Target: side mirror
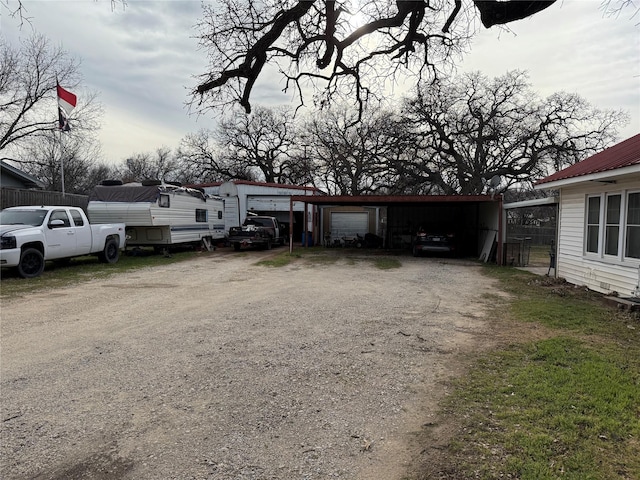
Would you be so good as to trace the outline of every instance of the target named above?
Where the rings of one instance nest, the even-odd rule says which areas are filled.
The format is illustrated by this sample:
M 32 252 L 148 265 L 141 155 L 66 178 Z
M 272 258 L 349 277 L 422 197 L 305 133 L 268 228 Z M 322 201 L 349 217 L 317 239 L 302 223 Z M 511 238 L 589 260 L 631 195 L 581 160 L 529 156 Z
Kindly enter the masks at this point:
M 54 219 L 56 220 L 51 220 L 48 225 L 50 229 L 64 227 L 65 225 L 64 221 L 60 219 Z

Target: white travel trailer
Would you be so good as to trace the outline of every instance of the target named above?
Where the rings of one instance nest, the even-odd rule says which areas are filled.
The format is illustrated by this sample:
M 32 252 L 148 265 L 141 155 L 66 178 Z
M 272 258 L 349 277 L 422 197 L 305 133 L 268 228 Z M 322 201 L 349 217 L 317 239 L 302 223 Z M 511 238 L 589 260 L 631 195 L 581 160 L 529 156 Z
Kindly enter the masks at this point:
M 148 184 L 136 183 L 104 182 L 94 188 L 89 197 L 88 215 L 92 223 L 126 223 L 127 246 L 152 246 L 165 248 L 172 245 L 202 242 L 209 250 L 214 249 L 214 243 L 225 238 L 224 199 L 206 194 L 200 190 L 167 184 Z

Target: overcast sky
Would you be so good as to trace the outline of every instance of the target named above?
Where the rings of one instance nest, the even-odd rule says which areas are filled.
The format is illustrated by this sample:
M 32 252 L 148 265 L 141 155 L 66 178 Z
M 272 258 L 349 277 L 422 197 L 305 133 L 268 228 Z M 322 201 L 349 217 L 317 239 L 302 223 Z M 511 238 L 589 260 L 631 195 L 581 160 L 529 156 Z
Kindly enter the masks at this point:
M 128 8 L 111 10 L 109 0 L 23 0 L 34 29 L 82 61 L 80 70 L 87 88 L 98 92 L 105 112 L 100 137 L 104 159 L 107 163 L 118 163 L 134 153 L 152 152 L 162 146 L 175 149 L 183 137 L 202 128 L 213 128 L 216 120 L 188 115 L 185 104 L 189 99 L 189 91 L 196 83 L 193 76 L 205 72 L 206 53 L 198 50 L 193 27 L 201 16 L 201 2 L 196 0 L 162 0 L 148 1 L 128 0 Z M 544 96 L 559 91 L 576 92 L 598 108 L 623 109 L 631 114 L 632 122 L 621 133 L 621 141 L 640 132 L 640 33 L 639 18 L 630 18 L 633 11 L 625 11 L 619 18 L 606 18 L 600 10 L 601 0 L 565 0 L 530 18 L 509 25 L 511 32 L 484 30 L 475 38 L 472 52 L 464 58 L 463 70 L 480 70 L 493 77 L 514 69 L 529 70 L 533 88 Z M 18 24 L 7 16 L 3 6 L 1 32 L 13 44 L 19 36 L 32 33 L 29 25 L 18 30 Z M 287 98 L 278 96 L 279 86 L 262 83 L 254 92 L 254 105 L 268 99 L 273 102 Z

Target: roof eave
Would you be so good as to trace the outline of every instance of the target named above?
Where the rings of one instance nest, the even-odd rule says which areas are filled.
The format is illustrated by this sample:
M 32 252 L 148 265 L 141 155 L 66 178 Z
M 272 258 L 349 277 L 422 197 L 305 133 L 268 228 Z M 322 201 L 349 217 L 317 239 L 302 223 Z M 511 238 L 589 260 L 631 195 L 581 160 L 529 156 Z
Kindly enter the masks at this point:
M 636 173 L 640 173 L 640 164 L 636 164 L 611 170 L 573 177 L 556 180 L 534 185 L 534 189 L 539 190 L 544 190 L 555 189 L 587 182 L 602 182 L 613 181 L 623 176 Z

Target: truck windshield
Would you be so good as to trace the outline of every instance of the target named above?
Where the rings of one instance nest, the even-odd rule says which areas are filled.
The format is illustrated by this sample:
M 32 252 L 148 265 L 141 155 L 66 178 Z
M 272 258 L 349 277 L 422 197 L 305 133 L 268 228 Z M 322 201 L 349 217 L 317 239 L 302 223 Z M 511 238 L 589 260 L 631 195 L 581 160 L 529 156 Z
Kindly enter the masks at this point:
M 39 226 L 43 224 L 47 211 L 39 209 L 29 210 L 22 209 L 16 210 L 7 209 L 0 212 L 0 225 L 26 225 Z

